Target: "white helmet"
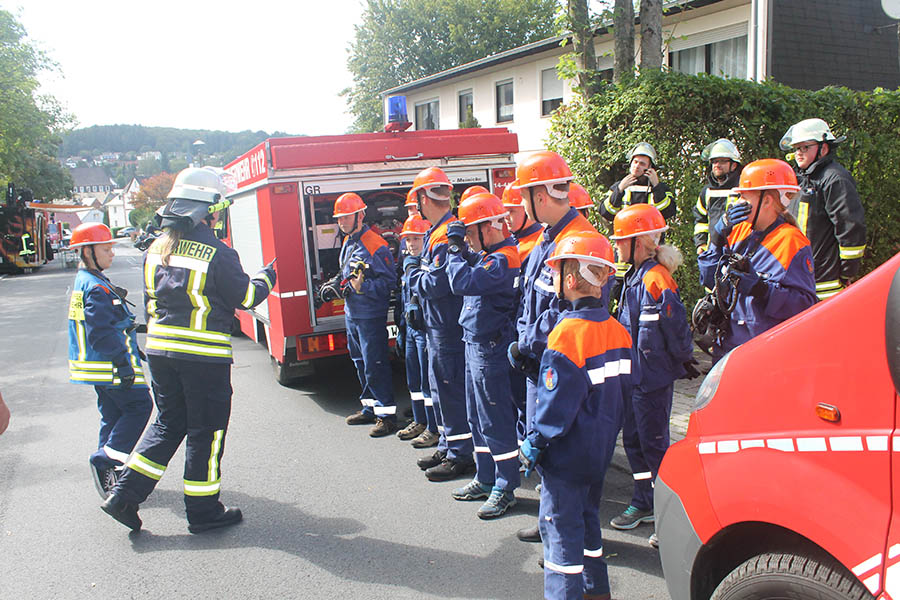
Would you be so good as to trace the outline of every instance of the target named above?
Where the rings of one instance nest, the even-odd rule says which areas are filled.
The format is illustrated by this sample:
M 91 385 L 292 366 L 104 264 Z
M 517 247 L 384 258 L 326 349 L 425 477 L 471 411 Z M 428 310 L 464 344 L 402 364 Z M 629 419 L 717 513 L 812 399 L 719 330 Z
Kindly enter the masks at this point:
M 167 197 L 168 202 L 156 212 L 160 219 L 160 227 L 177 226 L 188 229 L 194 227 L 210 214 L 228 206 L 225 199 L 228 189 L 221 173 L 213 167 L 200 168 L 190 167 L 179 172 Z
M 741 157 L 739 152 L 734 143 L 729 140 L 724 138 L 720 138 L 705 147 L 701 153 L 701 158 L 704 162 L 719 158 L 728 158 L 736 163 L 740 163 Z
M 647 156 L 651 160 L 651 164 L 656 164 L 657 160 L 657 154 L 653 146 L 646 142 L 639 142 L 627 155 L 627 159 L 630 163 L 634 156 L 639 155 Z
M 788 151 L 792 150 L 792 145 L 807 141 L 818 142 L 829 142 L 833 144 L 838 144 L 846 140 L 846 136 L 835 137 L 831 131 L 827 123 L 822 119 L 814 118 L 801 121 L 791 126 L 784 135 L 779 143 L 782 150 Z

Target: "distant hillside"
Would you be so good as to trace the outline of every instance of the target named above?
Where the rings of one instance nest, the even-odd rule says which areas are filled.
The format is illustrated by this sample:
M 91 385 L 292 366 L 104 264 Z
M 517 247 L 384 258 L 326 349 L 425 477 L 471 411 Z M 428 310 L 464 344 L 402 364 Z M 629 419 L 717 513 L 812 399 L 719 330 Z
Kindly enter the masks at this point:
M 288 135 L 282 132 L 269 134 L 264 131 L 253 131 L 233 132 L 183 129 L 160 127 L 148 127 L 137 125 L 112 125 L 108 126 L 95 126 L 73 130 L 64 139 L 60 147 L 60 158 L 78 155 L 85 152 L 94 156 L 107 152 L 136 153 L 150 151 L 192 153 L 192 143 L 199 139 L 204 142 L 203 153 L 207 155 L 219 154 L 224 155 L 229 160 L 243 153 L 268 137 L 278 137 Z

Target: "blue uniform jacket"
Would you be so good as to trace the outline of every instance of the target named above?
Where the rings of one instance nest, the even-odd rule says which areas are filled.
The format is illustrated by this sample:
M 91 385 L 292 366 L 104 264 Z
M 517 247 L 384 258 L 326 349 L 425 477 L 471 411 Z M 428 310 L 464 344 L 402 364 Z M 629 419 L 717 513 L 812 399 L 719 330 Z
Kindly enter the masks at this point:
M 411 288 L 424 303 L 425 326 L 443 338 L 462 340 L 462 332 L 459 321 L 463 298 L 452 293 L 446 269 L 448 241 L 446 234 L 447 224 L 456 219 L 449 211 L 427 232 L 420 268 L 412 271 L 409 278 Z
M 629 334 L 619 322 L 611 318 L 601 299 L 590 297 L 575 301 L 572 310 L 564 311 L 549 337 L 547 347 L 542 357 L 537 392 L 538 396 L 535 417 L 527 437 L 536 448 L 546 448 L 539 464 L 557 476 L 567 480 L 590 483 L 603 481 L 605 471 L 598 466 L 607 464 L 614 450 L 617 435 L 622 425 L 625 399 L 631 396 L 632 341 Z
M 274 273 L 264 270 L 252 279 L 243 272 L 237 252 L 222 243 L 206 224 L 201 223 L 184 235 L 169 258 L 168 266 L 162 264 L 162 254 L 166 236 L 161 237 L 151 245 L 144 257 L 144 298 L 148 324 L 147 354 L 207 362 L 232 363 L 231 333 L 236 308 L 249 309 L 261 303 L 268 295 L 274 284 Z
M 667 386 L 685 374 L 683 364 L 691 359 L 693 347 L 692 335 L 687 321 L 686 311 L 679 294 L 678 287 L 670 272 L 654 259 L 649 259 L 627 273 L 618 319 L 631 334 L 638 364 L 634 366 L 633 381 L 635 386 L 647 392 Z
M 396 288 L 396 276 L 392 254 L 386 241 L 364 224 L 361 230 L 345 238 L 340 255 L 340 263 L 342 267 L 342 278 L 348 278 L 354 263 L 361 261 L 370 266 L 370 273 L 366 274 L 359 293 L 352 291 L 345 300 L 345 314 L 352 318 L 367 318 L 386 317 L 391 293 Z
M 698 256 L 702 284 L 712 289 L 715 283 L 716 266 L 725 253 L 737 253 L 750 257 L 751 268 L 766 281 L 767 291 L 763 298 L 740 295 L 729 322 L 729 331 L 723 342 L 723 350 L 730 350 L 813 305 L 816 301 L 813 259 L 809 241 L 799 230 L 779 217 L 766 231 L 753 231 L 748 221 L 737 225 L 729 236 L 725 248 L 711 242 L 709 249 Z
M 68 318 L 69 346 L 68 353 L 71 383 L 117 387 L 122 383 L 114 374 L 114 365 L 130 364 L 135 373 L 134 388 L 146 388 L 147 384 L 142 370 L 134 324 L 135 318 L 128 308 L 123 298 L 117 295 L 114 287 L 102 273 L 81 268 L 76 276 L 70 300 Z
M 570 235 L 587 232 L 597 234 L 596 230 L 590 222 L 571 207 L 567 214 L 555 225 L 544 230 L 543 241 L 532 250 L 528 258 L 523 278 L 520 283 L 522 289 L 523 305 L 522 314 L 517 323 L 519 351 L 539 361 L 546 346 L 547 337 L 559 318 L 559 304 L 553 285 L 553 271 L 544 263 L 561 240 Z
M 402 307 L 404 309 L 400 311 L 403 322 L 403 326 L 406 328 L 407 336 L 418 340 L 425 340 L 425 332 L 414 329 L 405 319 L 405 307 L 410 301 L 413 295 L 410 285 L 410 279 L 409 274 L 401 274 L 401 291 Z M 420 298 L 419 302 L 420 306 L 423 304 Z M 420 309 L 424 311 L 424 306 Z
M 464 296 L 459 322 L 463 330 L 463 340 L 469 343 L 482 343 L 508 341 L 512 334 L 515 314 L 520 266 L 518 249 L 512 237 L 507 238 L 488 250 L 488 254 L 480 253 L 472 256 L 474 264 L 470 265 L 462 254 L 448 254 L 447 272 L 451 289 L 454 294 Z

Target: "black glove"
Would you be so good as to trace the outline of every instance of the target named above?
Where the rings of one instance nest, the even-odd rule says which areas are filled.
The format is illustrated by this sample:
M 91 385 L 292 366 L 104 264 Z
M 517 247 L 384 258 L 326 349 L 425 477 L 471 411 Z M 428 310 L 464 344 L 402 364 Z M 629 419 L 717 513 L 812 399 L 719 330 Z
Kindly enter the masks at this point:
M 410 301 L 405 305 L 405 316 L 407 324 L 415 330 L 419 331 L 423 331 L 425 328 L 423 311 L 417 296 L 413 296 Z
M 537 373 L 539 369 L 539 364 L 529 356 L 521 353 L 516 340 L 509 345 L 507 354 L 511 367 L 528 375 L 532 375 Z
M 133 386 L 135 379 L 135 372 L 131 365 L 127 361 L 125 363 L 114 365 L 114 376 L 119 378 L 121 382 L 120 388 L 124 389 L 128 389 Z
M 420 267 L 421 263 L 421 257 L 417 255 L 409 255 L 404 259 L 403 264 L 403 268 L 404 274 L 409 274 L 409 272 Z
M 701 376 L 703 374 L 696 368 L 699 363 L 693 356 L 690 360 L 683 363 L 683 367 L 687 373 L 681 379 L 694 379 Z
M 466 225 L 461 221 L 452 221 L 447 225 L 448 253 L 457 254 L 465 247 L 465 239 Z
M 350 279 L 344 279 L 340 284 L 340 298 L 346 298 L 353 294 L 354 290 L 350 282 Z

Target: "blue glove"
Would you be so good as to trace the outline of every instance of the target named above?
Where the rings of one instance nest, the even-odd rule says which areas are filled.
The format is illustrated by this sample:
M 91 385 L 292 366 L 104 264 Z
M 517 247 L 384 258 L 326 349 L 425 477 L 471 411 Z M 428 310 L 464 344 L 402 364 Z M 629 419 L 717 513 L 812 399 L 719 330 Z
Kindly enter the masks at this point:
M 120 388 L 124 389 L 128 389 L 133 386 L 135 378 L 135 373 L 133 368 L 126 357 L 124 363 L 114 365 L 114 375 L 121 380 Z
M 765 297 L 768 291 L 768 287 L 765 281 L 755 271 L 745 272 L 732 270 L 729 274 L 733 279 L 735 287 L 740 294 L 747 296 L 760 297 Z
M 466 227 L 463 222 L 457 220 L 449 223 L 447 227 L 448 246 L 448 252 L 455 254 L 459 253 L 465 246 L 465 237 Z
M 726 212 L 714 226 L 715 231 L 723 238 L 727 238 L 730 234 L 735 226 L 740 223 L 747 220 L 750 214 L 752 209 L 749 203 L 745 202 L 739 202 L 729 206 Z
M 543 450 L 532 445 L 530 439 L 526 438 L 523 442 L 519 449 L 519 457 L 520 461 L 525 468 L 524 475 L 525 478 L 529 478 L 543 454 Z
M 404 258 L 403 264 L 403 268 L 404 274 L 409 274 L 410 271 L 419 268 L 421 264 L 421 256 L 415 255 L 409 255 Z

